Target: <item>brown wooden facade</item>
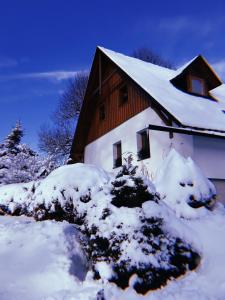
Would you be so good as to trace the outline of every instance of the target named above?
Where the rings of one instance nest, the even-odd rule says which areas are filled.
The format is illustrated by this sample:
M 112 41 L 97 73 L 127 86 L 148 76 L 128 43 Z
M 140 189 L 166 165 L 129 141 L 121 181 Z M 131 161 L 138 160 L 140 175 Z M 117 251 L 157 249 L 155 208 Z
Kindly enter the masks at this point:
M 146 94 L 125 75 L 119 69 L 116 65 L 103 55 L 97 51 L 91 72 L 88 87 L 79 121 L 75 135 L 74 142 L 71 153 L 71 157 L 73 161 L 82 161 L 85 146 L 121 124 L 138 113 L 149 107 L 151 103 L 150 96 Z M 127 88 L 128 98 L 125 103 L 120 103 L 121 90 L 125 87 Z M 104 104 L 105 118 L 101 119 L 101 108 Z
M 87 144 L 88 144 L 105 134 L 111 130 L 124 122 L 128 119 L 134 116 L 145 109 L 150 105 L 149 97 L 142 92 L 136 87 L 119 72 L 114 72 L 112 76 L 107 80 L 103 83 L 101 90 L 101 94 L 98 93 L 95 97 L 94 100 L 96 104 L 92 113 L 92 119 L 91 126 L 89 130 L 87 140 Z M 127 101 L 124 103 L 120 103 L 121 91 L 124 87 L 127 89 L 128 97 Z M 105 113 L 105 118 L 103 119 L 101 118 L 100 113 L 102 107 L 104 107 Z

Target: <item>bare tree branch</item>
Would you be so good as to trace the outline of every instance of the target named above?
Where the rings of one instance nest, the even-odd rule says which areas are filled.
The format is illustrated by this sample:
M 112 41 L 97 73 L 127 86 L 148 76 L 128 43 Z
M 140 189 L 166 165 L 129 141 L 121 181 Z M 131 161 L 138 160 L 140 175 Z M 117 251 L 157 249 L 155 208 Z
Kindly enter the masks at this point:
M 58 106 L 56 110 L 52 116 L 53 126 L 44 125 L 40 128 L 39 135 L 39 149 L 44 152 L 54 157 L 56 161 L 64 162 L 67 158 L 70 152 L 71 147 L 73 139 L 74 131 L 76 124 L 81 108 L 85 94 L 87 84 L 88 80 L 88 72 L 81 72 L 76 74 L 74 78 L 68 81 L 68 84 L 64 92 L 59 100 Z
M 146 47 L 142 47 L 135 50 L 132 54 L 133 57 L 144 61 L 149 62 L 153 64 L 165 67 L 170 69 L 174 69 L 174 67 L 172 63 L 165 59 L 161 57 L 161 56 L 150 49 Z
M 81 72 L 76 74 L 74 78 L 69 80 L 66 88 L 64 92 L 59 100 L 58 106 L 56 110 L 53 114 L 53 120 L 59 125 L 62 123 L 73 120 L 79 115 L 85 94 L 88 78 L 88 73 L 86 72 Z

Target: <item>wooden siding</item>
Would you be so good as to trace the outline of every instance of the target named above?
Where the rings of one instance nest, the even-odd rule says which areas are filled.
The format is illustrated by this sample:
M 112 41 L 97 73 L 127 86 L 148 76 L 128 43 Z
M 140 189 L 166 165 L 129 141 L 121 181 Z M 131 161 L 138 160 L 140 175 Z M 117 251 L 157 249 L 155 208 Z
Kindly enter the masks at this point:
M 172 120 L 179 122 L 171 115 L 127 75 L 113 62 L 97 48 L 91 70 L 88 84 L 83 105 L 81 111 L 76 129 L 70 154 L 70 163 L 79 162 L 83 162 L 85 146 L 126 121 L 150 106 L 156 112 L 166 125 L 171 125 Z M 128 90 L 128 101 L 122 105 L 119 100 L 120 88 L 124 86 L 126 83 Z M 100 120 L 99 115 L 99 108 L 104 102 L 106 113 L 106 117 L 104 120 Z M 150 119 L 148 123 L 152 123 Z
M 128 80 L 122 76 L 119 71 L 115 72 L 113 70 L 113 74 L 102 86 L 102 90 L 99 96 L 99 92 L 92 101 L 96 103 L 94 111 L 91 117 L 91 125 L 89 130 L 87 139 L 86 144 L 88 144 L 100 137 L 121 124 L 138 113 L 150 106 L 150 99 L 139 89 L 129 80 Z M 128 90 L 128 101 L 121 105 L 119 100 L 120 94 L 120 88 L 126 83 Z M 106 116 L 104 120 L 100 120 L 99 115 L 99 108 L 104 102 L 105 108 L 105 116 Z M 101 80 L 104 81 L 104 78 Z M 108 71 L 107 74 L 108 77 Z

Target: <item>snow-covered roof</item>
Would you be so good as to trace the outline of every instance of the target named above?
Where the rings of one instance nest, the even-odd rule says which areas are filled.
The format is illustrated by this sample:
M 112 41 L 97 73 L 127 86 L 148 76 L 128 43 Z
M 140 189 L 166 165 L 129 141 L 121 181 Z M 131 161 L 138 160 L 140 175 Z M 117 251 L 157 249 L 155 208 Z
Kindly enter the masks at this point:
M 176 88 L 170 81 L 170 80 L 174 78 L 186 68 L 195 58 L 176 71 L 163 67 L 158 66 L 153 64 L 106 49 L 102 47 L 97 47 L 108 57 L 143 89 L 150 95 L 183 125 L 189 127 L 193 127 L 218 131 L 225 131 L 225 113 L 222 111 L 225 110 L 225 85 L 223 84 L 209 92 L 219 101 L 213 101 L 207 98 L 186 93 Z
M 194 61 L 195 61 L 195 59 L 199 56 L 196 56 L 190 60 L 183 65 L 178 68 L 178 69 L 174 71 L 174 77 L 178 76 L 180 74 Z

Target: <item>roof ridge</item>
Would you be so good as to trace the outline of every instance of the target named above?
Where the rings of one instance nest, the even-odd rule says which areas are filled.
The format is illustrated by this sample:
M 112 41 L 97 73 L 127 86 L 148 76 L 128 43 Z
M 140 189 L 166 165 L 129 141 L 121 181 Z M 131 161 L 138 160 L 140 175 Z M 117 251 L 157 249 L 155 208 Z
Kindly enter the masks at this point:
M 144 64 L 151 65 L 157 68 L 168 70 L 174 72 L 176 72 L 176 70 L 168 68 L 169 67 L 166 67 L 155 64 L 154 63 L 145 61 L 139 58 L 134 57 L 130 55 L 127 55 L 123 53 L 112 50 L 101 46 L 97 46 L 97 48 L 107 55 L 107 52 L 109 52 L 119 55 L 126 57 L 133 60 L 136 60 Z

